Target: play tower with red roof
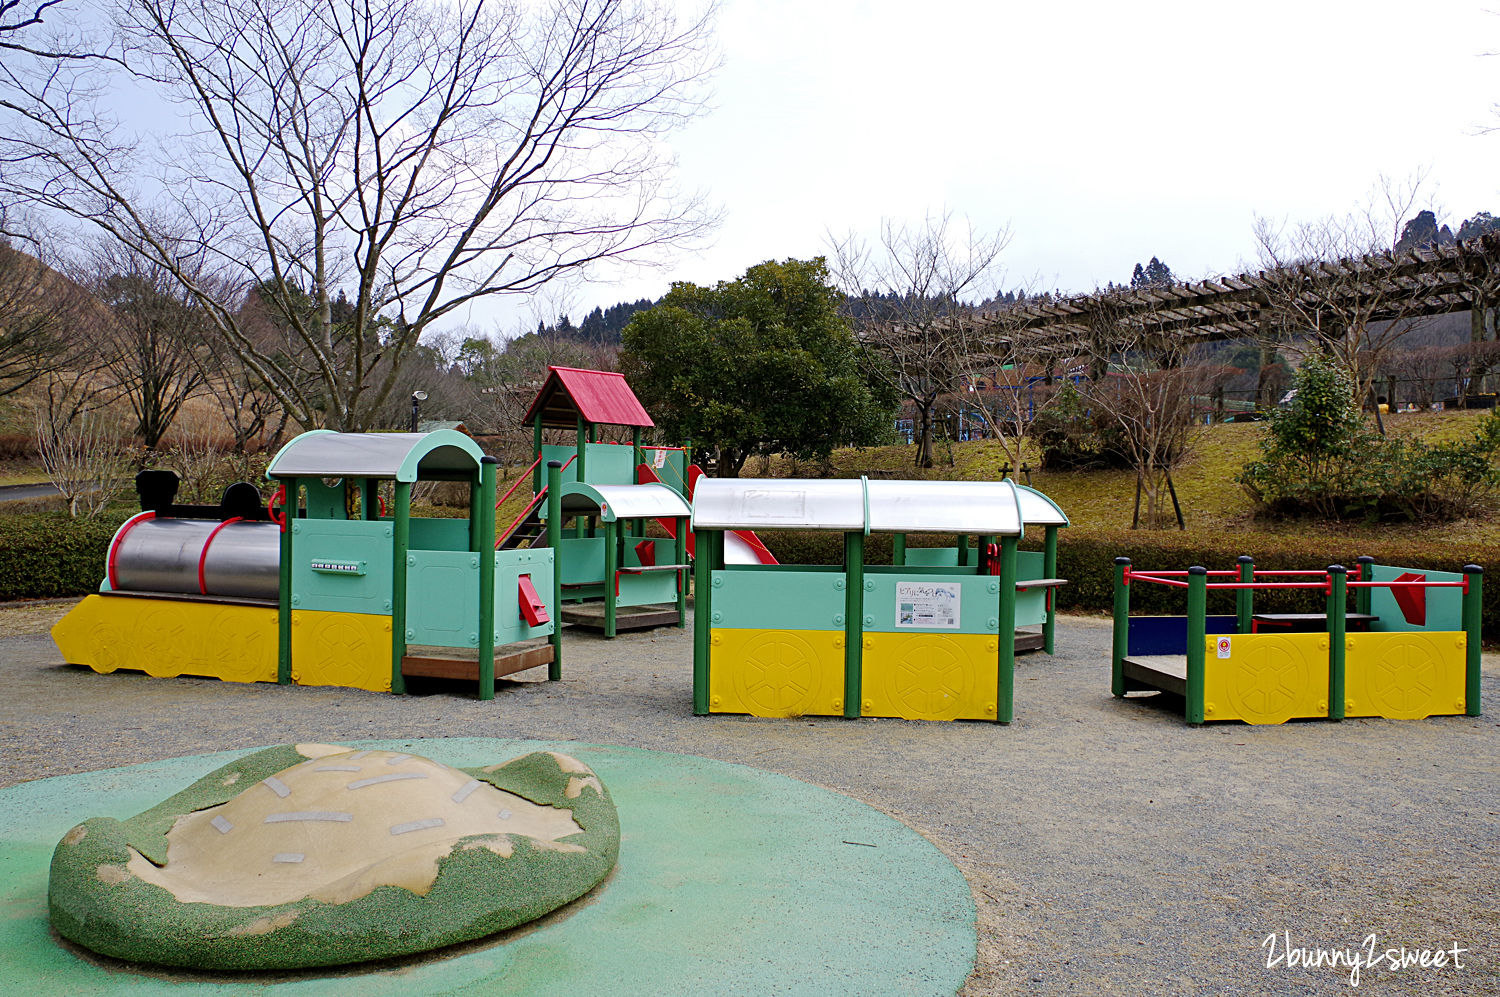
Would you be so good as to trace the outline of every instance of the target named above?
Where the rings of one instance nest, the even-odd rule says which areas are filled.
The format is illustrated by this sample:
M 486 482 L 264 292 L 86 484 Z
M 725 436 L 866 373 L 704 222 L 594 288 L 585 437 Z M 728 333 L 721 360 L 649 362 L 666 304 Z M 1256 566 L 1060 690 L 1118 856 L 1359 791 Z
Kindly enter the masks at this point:
M 618 630 L 665 625 L 684 626 L 692 540 L 689 525 L 692 488 L 702 471 L 691 463 L 691 448 L 643 445 L 643 435 L 655 425 L 621 373 L 552 366 L 522 421 L 533 429 L 536 458 L 529 472 L 533 496 L 496 543 L 500 549 L 548 545 L 557 559 L 555 603 L 564 622 L 598 628 L 611 638 Z M 743 560 L 753 563 L 775 563 L 755 534 L 744 531 L 737 539 Z M 630 442 L 602 442 L 602 428 L 629 429 Z M 545 443 L 546 430 L 572 431 L 572 445 Z

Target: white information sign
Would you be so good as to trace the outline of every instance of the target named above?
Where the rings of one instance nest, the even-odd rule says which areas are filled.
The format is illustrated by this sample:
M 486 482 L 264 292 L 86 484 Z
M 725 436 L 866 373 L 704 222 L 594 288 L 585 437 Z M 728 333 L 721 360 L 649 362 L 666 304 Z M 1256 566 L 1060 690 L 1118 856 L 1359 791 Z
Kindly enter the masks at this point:
M 960 625 L 961 583 L 909 582 L 896 582 L 896 624 L 897 628 L 958 629 Z
M 655 469 L 661 469 L 665 467 L 667 456 L 666 450 L 656 450 L 653 463 Z

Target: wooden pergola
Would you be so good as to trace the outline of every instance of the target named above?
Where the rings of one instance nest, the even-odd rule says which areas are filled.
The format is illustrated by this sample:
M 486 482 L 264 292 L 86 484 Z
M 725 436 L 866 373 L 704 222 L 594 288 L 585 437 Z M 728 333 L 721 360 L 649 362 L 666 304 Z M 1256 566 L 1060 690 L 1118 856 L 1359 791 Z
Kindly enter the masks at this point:
M 1271 335 L 1292 302 L 1304 313 L 1358 308 L 1372 322 L 1483 309 L 1500 304 L 1500 232 L 1450 244 L 1403 252 L 1392 251 L 1330 262 L 1321 261 L 1237 276 L 1214 278 L 1181 285 L 1103 291 L 1062 298 L 1038 297 L 1005 309 L 953 320 L 968 325 L 972 341 L 997 356 L 1019 354 L 1041 360 L 1079 355 L 1094 344 L 1101 328 L 1113 325 L 1182 345 Z

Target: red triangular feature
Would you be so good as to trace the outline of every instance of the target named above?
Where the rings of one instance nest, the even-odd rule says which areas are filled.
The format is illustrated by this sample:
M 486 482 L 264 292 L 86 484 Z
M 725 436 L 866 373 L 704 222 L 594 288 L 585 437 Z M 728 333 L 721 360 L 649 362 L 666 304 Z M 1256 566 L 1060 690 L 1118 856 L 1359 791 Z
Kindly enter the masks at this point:
M 518 586 L 518 600 L 520 613 L 530 626 L 535 627 L 548 623 L 550 620 L 545 603 L 540 596 L 529 575 L 519 575 Z
M 1392 594 L 1407 623 L 1417 626 L 1424 626 L 1426 617 L 1426 588 L 1419 586 L 1400 586 L 1391 588 Z M 1426 581 L 1426 575 L 1405 571 L 1393 581 L 1403 582 Z

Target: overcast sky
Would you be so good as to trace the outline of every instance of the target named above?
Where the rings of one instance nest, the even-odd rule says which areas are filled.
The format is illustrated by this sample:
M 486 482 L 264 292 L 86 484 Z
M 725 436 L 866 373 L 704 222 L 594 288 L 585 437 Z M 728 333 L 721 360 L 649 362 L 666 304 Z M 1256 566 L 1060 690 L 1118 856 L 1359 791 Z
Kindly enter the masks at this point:
M 1430 206 L 1454 224 L 1482 209 L 1500 214 L 1500 136 L 1479 133 L 1500 121 L 1492 107 L 1500 95 L 1500 31 L 1500 0 L 1258 0 L 1254 3 L 922 0 L 727 0 L 717 26 L 724 63 L 714 80 L 713 109 L 674 138 L 684 185 L 705 190 L 724 210 L 724 222 L 712 246 L 662 271 L 578 290 L 558 302 L 577 323 L 593 306 L 664 293 L 673 279 L 712 284 L 765 260 L 825 253 L 825 231 L 875 233 L 882 218 L 919 222 L 925 213 L 949 209 L 987 231 L 1008 225 L 1007 285 L 1082 292 L 1109 281 L 1128 282 L 1134 264 L 1156 255 L 1184 278 L 1234 272 L 1254 262 L 1253 214 L 1298 221 L 1351 210 L 1383 174 L 1400 179 L 1427 168 Z

